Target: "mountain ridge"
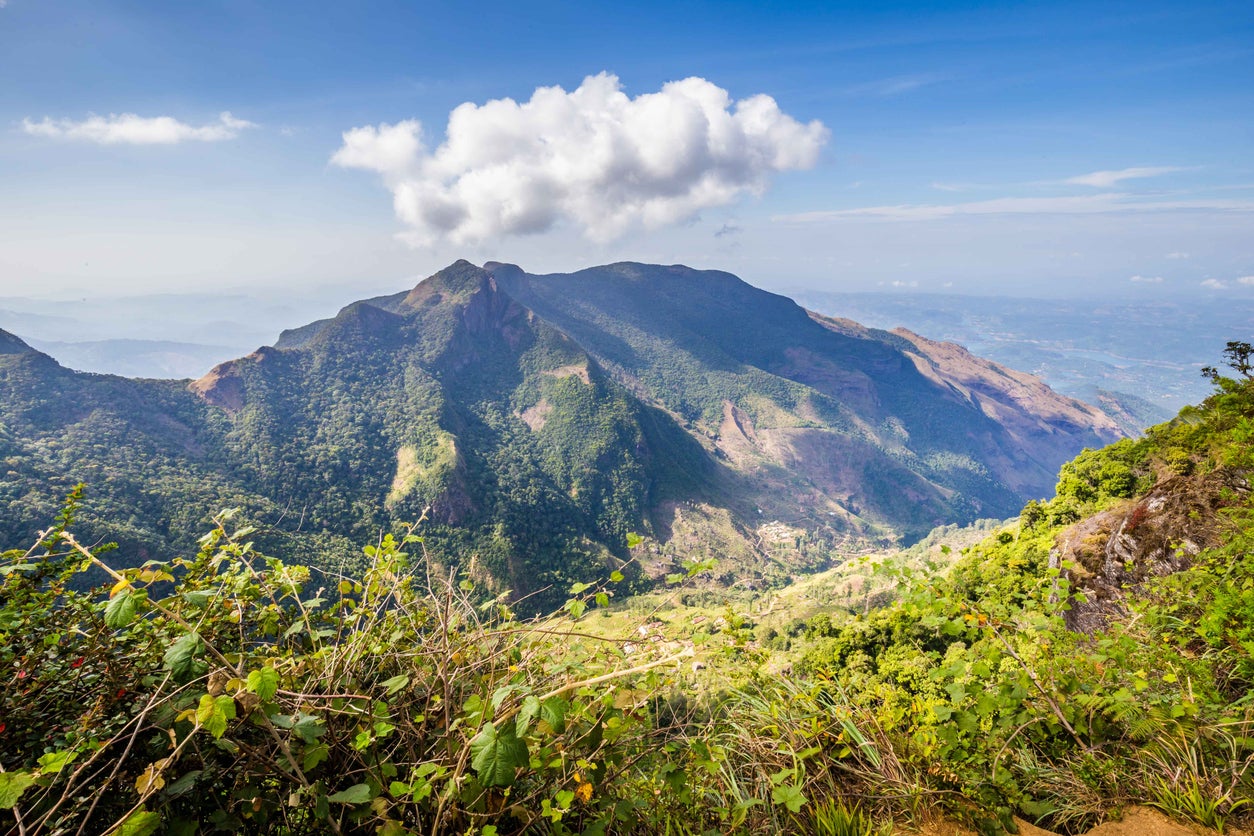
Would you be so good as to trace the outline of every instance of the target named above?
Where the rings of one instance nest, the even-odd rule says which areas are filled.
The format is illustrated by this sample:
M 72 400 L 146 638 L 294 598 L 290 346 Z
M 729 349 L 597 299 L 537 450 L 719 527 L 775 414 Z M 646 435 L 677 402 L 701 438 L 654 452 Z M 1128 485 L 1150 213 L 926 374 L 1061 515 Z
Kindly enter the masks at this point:
M 526 595 L 632 564 L 657 577 L 682 561 L 722 553 L 727 577 L 771 577 L 828 564 L 837 553 L 920 536 L 937 524 L 1015 512 L 1025 499 L 1049 493 L 1057 466 L 1084 446 L 1118 438 L 1114 424 L 1090 407 L 1037 415 L 1010 396 L 970 395 L 1000 375 L 1026 387 L 1031 381 L 970 361 L 965 392 L 939 345 L 827 320 L 727 273 L 626 262 L 567 274 L 531 275 L 515 265 L 458 261 L 407 291 L 352 303 L 331 318 L 283 332 L 276 344 L 220 365 L 196 382 L 138 381 L 69 372 L 18 375 L 0 368 L 15 459 L 36 465 L 44 491 L 79 476 L 104 494 L 104 506 L 130 508 L 134 536 L 123 546 L 136 553 L 175 547 L 190 505 L 240 504 L 267 523 L 268 536 L 296 538 L 328 560 L 352 560 L 344 544 L 427 513 L 433 553 L 450 566 L 473 564 L 487 588 Z M 83 438 L 91 427 L 127 441 L 129 453 L 161 475 L 144 490 L 144 474 Z M 12 529 L 45 501 L 0 482 L 14 501 L 2 523 Z M 630 531 L 646 535 L 645 545 L 629 552 L 625 544 Z M 53 405 L 54 414 L 22 412 L 25 404 Z

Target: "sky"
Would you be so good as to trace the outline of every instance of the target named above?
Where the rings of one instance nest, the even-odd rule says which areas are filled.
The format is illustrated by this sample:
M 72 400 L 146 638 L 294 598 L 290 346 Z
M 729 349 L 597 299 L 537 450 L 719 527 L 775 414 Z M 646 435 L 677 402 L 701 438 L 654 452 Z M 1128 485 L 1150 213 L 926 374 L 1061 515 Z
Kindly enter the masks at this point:
M 103 295 L 222 292 L 350 300 L 402 289 L 457 259 L 511 261 L 533 272 L 564 272 L 623 259 L 729 270 L 762 287 L 1141 299 L 1203 295 L 1254 298 L 1254 3 L 1244 2 L 1022 3 L 475 2 L 119 2 L 115 0 L 0 0 L 0 297 L 78 298 Z

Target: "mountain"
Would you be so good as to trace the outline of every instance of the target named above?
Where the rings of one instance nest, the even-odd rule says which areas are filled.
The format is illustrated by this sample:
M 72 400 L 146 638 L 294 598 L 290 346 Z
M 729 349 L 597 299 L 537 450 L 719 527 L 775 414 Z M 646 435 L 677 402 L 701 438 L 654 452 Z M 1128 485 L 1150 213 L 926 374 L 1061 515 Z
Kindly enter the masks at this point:
M 7 334 L 0 348 L 1 531 L 11 543 L 28 538 L 75 481 L 90 485 L 83 522 L 101 538 L 117 540 L 128 561 L 191 546 L 215 508 L 238 505 L 263 522 L 261 538 L 292 541 L 325 567 L 361 560 L 355 546 L 400 521 L 427 515 L 423 530 L 433 560 L 463 567 L 487 589 L 539 594 L 617 568 L 658 576 L 685 559 L 718 555 L 725 580 L 751 580 L 829 563 L 835 551 L 918 538 L 936 525 L 1015 513 L 1026 499 L 1051 494 L 1057 466 L 1085 446 L 1099 446 L 1121 435 L 1113 418 L 1098 409 L 1058 395 L 1035 379 L 976 358 L 958 347 L 810 313 L 790 300 L 752 287 L 729 273 L 627 263 L 564 274 L 530 275 L 514 265 L 460 261 L 405 292 L 354 303 L 334 317 L 283 333 L 275 345 L 221 365 L 194 382 L 138 380 L 72 372 Z M 625 544 L 631 531 L 646 535 L 645 545 L 629 553 Z
M 1227 337 L 1251 337 L 1249 323 L 1254 320 L 1254 300 L 1219 294 L 1194 294 L 1171 298 L 1130 286 L 1120 299 L 1048 299 L 927 293 L 903 290 L 889 293 L 836 293 L 800 289 L 794 297 L 808 308 L 823 313 L 835 313 L 875 327 L 903 326 L 936 339 L 960 343 L 978 355 L 1038 375 L 1058 392 L 1103 406 L 1131 434 L 1173 417 L 1184 405 L 1198 402 L 1210 393 L 1199 369 L 1219 355 Z
M 68 367 L 82 371 L 120 374 L 133 377 L 172 378 L 199 376 L 222 360 L 235 356 L 237 352 L 225 346 L 163 340 L 114 339 L 81 341 L 32 340 L 31 345 L 39 350 L 49 354 Z

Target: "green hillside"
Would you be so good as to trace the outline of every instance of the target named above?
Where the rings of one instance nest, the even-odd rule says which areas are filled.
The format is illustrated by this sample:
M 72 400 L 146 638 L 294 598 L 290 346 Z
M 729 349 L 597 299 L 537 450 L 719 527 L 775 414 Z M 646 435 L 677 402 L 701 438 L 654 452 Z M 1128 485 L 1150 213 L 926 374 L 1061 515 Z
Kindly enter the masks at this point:
M 0 533 L 16 542 L 33 537 L 74 483 L 89 486 L 78 517 L 87 540 L 118 543 L 123 566 L 190 550 L 211 509 L 236 506 L 257 523 L 262 548 L 299 551 L 321 568 L 359 571 L 364 565 L 357 545 L 425 515 L 428 549 L 449 568 L 472 565 L 487 591 L 506 591 L 538 608 L 557 601 L 564 586 L 621 570 L 637 584 L 666 575 L 720 542 L 723 580 L 779 584 L 794 572 L 827 566 L 843 553 L 917 539 L 938 525 L 1011 514 L 1027 499 L 1049 493 L 1057 465 L 1084 446 L 1119 437 L 1113 420 L 1091 407 L 1061 398 L 1034 381 L 931 343 L 811 315 L 786 298 L 757 290 L 729 274 L 635 264 L 614 265 L 565 276 L 529 276 L 514 266 L 491 264 L 484 270 L 463 260 L 403 293 L 361 301 L 191 382 L 136 380 L 71 372 L 11 337 L 0 359 L 0 451 L 8 465 L 0 480 Z M 790 551 L 771 545 L 780 525 L 789 530 Z M 624 546 L 629 531 L 647 538 L 634 555 Z
M 807 582 L 800 590 L 719 592 L 691 585 L 707 568 L 697 564 L 665 581 L 669 591 L 621 598 L 623 575 L 563 588 L 567 601 L 549 618 L 519 620 L 503 595 L 482 604 L 473 566 L 447 576 L 415 528 L 365 547 L 366 571 L 332 578 L 255 551 L 255 530 L 230 512 L 218 515 L 194 554 L 119 571 L 108 552 L 80 545 L 76 497 L 41 541 L 0 559 L 0 668 L 13 672 L 0 682 L 0 822 L 19 832 L 358 834 L 709 834 L 946 832 L 959 834 L 1021 832 L 1031 821 L 1058 834 L 1079 834 L 1112 817 L 1167 832 L 1172 823 L 1135 808 L 1146 804 L 1175 820 L 1213 829 L 1248 823 L 1254 791 L 1254 491 L 1254 389 L 1246 343 L 1228 347 L 1237 380 L 1214 374 L 1215 395 L 1139 439 L 1085 452 L 1061 468 L 1055 499 L 1027 504 L 1019 519 L 949 560 L 944 543 L 968 533 L 944 528 L 911 553 L 870 562 L 876 601 L 852 607 L 830 580 Z M 786 605 L 805 620 L 781 633 L 762 603 Z M 87 592 L 76 581 L 91 573 L 104 580 Z M 800 603 L 816 594 L 831 596 L 829 607 Z

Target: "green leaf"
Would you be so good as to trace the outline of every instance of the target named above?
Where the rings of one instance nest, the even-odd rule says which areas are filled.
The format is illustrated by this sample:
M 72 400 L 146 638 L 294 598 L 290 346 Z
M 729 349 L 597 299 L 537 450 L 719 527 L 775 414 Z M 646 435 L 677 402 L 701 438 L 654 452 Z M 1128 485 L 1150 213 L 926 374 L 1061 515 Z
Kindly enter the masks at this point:
M 775 804 L 783 804 L 791 813 L 797 813 L 807 801 L 799 786 L 790 783 L 775 787 L 772 791 L 772 799 Z
M 107 627 L 114 629 L 124 627 L 134 619 L 136 613 L 137 595 L 133 588 L 128 587 L 120 592 L 109 601 L 104 613 L 104 621 Z
M 611 572 L 610 577 L 610 581 L 616 583 L 621 582 L 624 578 L 623 573 L 617 570 Z
M 308 745 L 302 756 L 302 769 L 308 772 L 313 769 L 328 758 L 330 753 L 327 745 L 320 743 Z
M 35 782 L 35 776 L 27 771 L 18 771 L 0 773 L 0 809 L 12 809 L 16 804 L 25 790 Z
M 321 718 L 313 715 L 303 715 L 291 725 L 293 731 L 305 744 L 312 744 L 320 737 L 326 734 L 326 729 Z
M 629 532 L 626 536 L 626 541 L 628 549 L 632 549 L 643 543 L 643 538 L 635 532 Z
M 202 770 L 192 770 L 182 776 L 164 789 L 163 796 L 167 798 L 171 798 L 181 796 L 191 790 L 203 772 Z
M 42 774 L 47 774 L 58 773 L 67 765 L 71 763 L 77 758 L 79 753 L 73 750 L 67 750 L 65 751 L 55 752 L 42 755 L 39 759 L 39 767 Z
M 525 734 L 531 723 L 541 713 L 541 704 L 538 698 L 533 695 L 528 695 L 524 698 L 518 714 L 517 721 L 517 730 L 519 734 Z
M 228 721 L 236 716 L 234 701 L 231 696 L 225 695 L 214 697 L 206 693 L 201 698 L 196 711 L 197 721 L 216 739 L 220 739 L 227 729 Z
M 165 669 L 169 671 L 176 680 L 185 680 L 191 678 L 198 666 L 196 657 L 203 651 L 203 644 L 199 636 L 195 633 L 189 633 L 181 636 L 174 641 L 167 650 L 163 658 Z
M 279 674 L 271 667 L 265 667 L 253 671 L 248 674 L 246 685 L 247 689 L 256 694 L 263 702 L 269 702 L 274 698 L 280 681 Z
M 161 818 L 158 813 L 147 811 L 142 807 L 130 815 L 113 833 L 117 836 L 150 836 L 157 831 L 161 824 Z
M 543 702 L 540 707 L 540 717 L 552 730 L 556 734 L 562 733 L 565 729 L 565 719 L 569 706 L 566 700 L 559 697 L 551 697 Z
M 499 730 L 489 721 L 471 742 L 472 765 L 485 787 L 508 787 L 514 782 L 517 769 L 528 764 L 530 755 L 526 743 L 517 736 L 512 722 L 506 724 Z
M 344 790 L 328 796 L 327 801 L 333 803 L 356 804 L 361 804 L 370 802 L 373 797 L 373 793 L 369 785 L 363 783 L 354 785 Z
M 182 593 L 182 597 L 194 606 L 203 607 L 207 606 L 213 597 L 213 593 L 208 591 L 190 591 Z
M 410 677 L 406 674 L 401 674 L 390 678 L 382 683 L 383 688 L 389 697 L 404 688 L 410 683 Z

